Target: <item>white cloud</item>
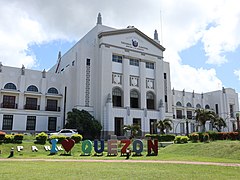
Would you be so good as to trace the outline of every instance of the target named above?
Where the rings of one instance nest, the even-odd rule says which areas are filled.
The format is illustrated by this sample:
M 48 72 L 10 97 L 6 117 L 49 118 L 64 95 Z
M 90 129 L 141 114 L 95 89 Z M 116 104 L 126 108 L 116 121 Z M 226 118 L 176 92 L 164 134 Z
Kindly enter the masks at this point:
M 170 62 L 172 79 L 172 85 L 177 89 L 186 89 L 205 92 L 206 91 L 221 89 L 222 83 L 218 78 L 214 69 L 195 68 L 182 64 L 181 59 L 178 55 L 178 53 L 194 45 L 201 40 L 204 45 L 204 49 L 208 58 L 207 63 L 220 65 L 227 62 L 227 60 L 223 53 L 236 50 L 240 43 L 240 37 L 238 32 L 240 28 L 240 10 L 236 0 L 194 0 L 183 0 L 179 1 L 175 0 L 138 0 L 118 1 L 106 0 L 102 1 L 96 0 L 91 0 L 87 1 L 81 0 L 34 0 L 36 1 L 28 0 L 23 1 L 13 0 L 11 1 L 3 0 L 0 3 L 0 60 L 4 65 L 19 66 L 23 64 L 27 67 L 37 66 L 35 54 L 28 54 L 29 45 L 36 43 L 36 44 L 47 43 L 58 39 L 62 39 L 70 41 L 79 39 L 84 35 L 95 25 L 98 12 L 102 12 L 103 24 L 118 28 L 123 28 L 129 25 L 133 25 L 152 38 L 155 29 L 158 29 L 160 41 L 161 35 L 160 9 L 162 12 L 162 26 L 163 44 L 166 49 L 164 53 L 165 60 Z
M 234 73 L 238 78 L 240 82 L 240 69 L 236 70 L 234 70 Z

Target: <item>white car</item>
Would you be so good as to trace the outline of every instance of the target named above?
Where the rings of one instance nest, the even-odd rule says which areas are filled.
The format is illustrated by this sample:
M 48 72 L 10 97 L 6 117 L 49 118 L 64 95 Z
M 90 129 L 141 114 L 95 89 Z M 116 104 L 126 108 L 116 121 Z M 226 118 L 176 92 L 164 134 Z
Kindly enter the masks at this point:
M 58 131 L 60 132 L 50 133 L 50 136 L 55 135 L 63 135 L 67 137 L 70 137 L 75 134 L 77 134 L 79 133 L 75 130 L 71 129 L 61 129 L 63 130 Z

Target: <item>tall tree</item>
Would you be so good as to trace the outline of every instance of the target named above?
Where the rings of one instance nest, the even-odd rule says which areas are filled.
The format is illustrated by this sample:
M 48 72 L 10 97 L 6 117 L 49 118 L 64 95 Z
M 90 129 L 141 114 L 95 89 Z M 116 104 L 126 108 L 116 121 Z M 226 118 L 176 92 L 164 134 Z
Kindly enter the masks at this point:
M 102 126 L 91 114 L 84 110 L 79 110 L 74 108 L 72 111 L 68 112 L 67 115 L 67 119 L 66 128 L 68 128 L 77 129 L 80 134 L 82 134 L 84 139 L 90 139 L 99 138 L 101 132 Z
M 214 112 L 212 111 L 207 110 L 203 109 L 196 109 L 195 111 L 196 117 L 196 121 L 199 122 L 202 127 L 202 132 L 205 132 L 205 125 L 207 121 L 209 121 L 214 122 L 216 117 Z
M 163 120 L 159 120 L 157 123 L 157 127 L 160 131 L 160 134 L 165 134 L 165 130 L 172 130 L 172 120 L 168 118 L 167 118 Z

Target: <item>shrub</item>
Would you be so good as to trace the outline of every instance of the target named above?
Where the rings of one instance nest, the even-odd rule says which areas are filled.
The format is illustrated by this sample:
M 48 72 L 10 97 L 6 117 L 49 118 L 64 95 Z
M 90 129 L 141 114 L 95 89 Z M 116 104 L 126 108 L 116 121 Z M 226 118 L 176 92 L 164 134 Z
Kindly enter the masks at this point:
M 203 133 L 203 142 L 209 142 L 209 134 L 207 133 Z
M 1 144 L 4 140 L 6 133 L 1 131 L 0 132 L 0 142 Z
M 58 142 L 56 143 L 61 144 L 62 141 L 67 138 L 66 136 L 62 135 L 54 135 L 50 136 L 49 140 L 51 144 L 51 140 L 54 139 L 58 139 Z
M 238 140 L 239 138 L 239 132 L 229 132 L 228 135 L 229 139 L 234 140 Z
M 174 141 L 176 141 L 174 142 L 179 144 L 182 143 L 187 143 L 189 139 L 187 136 L 176 136 Z
M 75 134 L 71 136 L 71 140 L 72 138 L 75 142 L 76 143 L 80 143 L 78 142 L 82 141 L 83 138 L 81 134 Z
M 161 142 L 165 142 L 174 141 L 174 140 L 176 136 L 172 134 L 163 134 L 165 135 L 161 135 L 157 136 L 158 140 Z
M 218 140 L 227 140 L 228 138 L 228 133 L 224 132 L 219 132 L 218 135 Z
M 218 133 L 214 131 L 207 131 L 207 132 L 209 135 L 209 139 L 213 141 L 216 140 L 218 140 Z
M 13 141 L 14 135 L 12 135 L 6 134 L 4 139 L 4 143 L 13 143 Z
M 22 143 L 23 138 L 23 134 L 15 134 L 13 138 L 13 142 L 16 143 Z
M 195 143 L 199 142 L 199 134 L 197 133 L 193 133 L 189 135 L 190 139 L 191 142 Z
M 163 142 L 165 142 L 174 141 L 174 140 L 176 136 L 172 134 L 165 134 L 161 135 L 157 134 L 146 134 L 145 137 L 153 139 L 158 139 L 158 141 Z
M 40 133 L 36 136 L 36 141 L 33 143 L 40 144 L 45 144 L 48 137 L 48 135 L 46 133 L 42 132 Z

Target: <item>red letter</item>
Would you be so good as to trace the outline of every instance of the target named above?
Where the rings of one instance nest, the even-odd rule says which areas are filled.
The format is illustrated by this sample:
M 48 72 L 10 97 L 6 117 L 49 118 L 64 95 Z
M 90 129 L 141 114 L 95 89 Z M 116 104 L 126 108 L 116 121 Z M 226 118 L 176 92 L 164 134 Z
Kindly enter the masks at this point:
M 147 141 L 148 147 L 148 155 L 151 155 L 151 150 L 155 151 L 154 152 L 154 155 L 158 155 L 158 140 L 154 140 L 154 145 L 153 142 L 150 140 Z
M 131 142 L 130 140 L 126 139 L 125 140 L 121 140 L 121 143 L 125 143 L 121 150 L 121 155 L 125 154 L 126 152 L 127 147 L 128 148 Z

